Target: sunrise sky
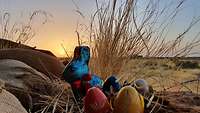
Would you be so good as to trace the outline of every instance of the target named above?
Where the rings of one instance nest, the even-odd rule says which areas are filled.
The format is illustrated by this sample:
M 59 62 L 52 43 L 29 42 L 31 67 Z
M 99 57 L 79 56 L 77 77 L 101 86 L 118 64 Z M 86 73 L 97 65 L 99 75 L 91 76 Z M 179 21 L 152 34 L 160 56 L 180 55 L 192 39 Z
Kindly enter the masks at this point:
M 76 4 L 85 15 L 86 17 L 85 19 L 81 18 L 75 11 L 76 7 L 72 1 L 72 0 L 0 0 L 0 14 L 4 12 L 8 12 L 11 13 L 11 18 L 13 21 L 17 20 L 21 20 L 21 21 L 28 15 L 32 12 L 36 10 L 43 10 L 49 12 L 53 17 L 50 18 L 50 22 L 43 26 L 40 26 L 37 30 L 37 34 L 35 38 L 31 40 L 30 45 L 36 46 L 38 48 L 46 49 L 50 50 L 58 56 L 64 56 L 64 51 L 61 46 L 61 43 L 63 43 L 69 53 L 73 51 L 74 48 L 77 44 L 76 38 L 77 38 L 75 31 L 77 23 L 78 22 L 84 22 L 87 24 L 87 20 L 90 15 L 90 14 L 94 13 L 95 9 L 95 0 L 74 0 Z M 187 0 L 184 6 L 183 11 L 178 19 L 178 23 L 176 27 L 177 31 L 178 31 L 184 28 L 184 25 L 189 22 L 194 15 L 200 16 L 200 0 Z M 200 25 L 199 25 L 194 28 L 199 29 L 200 29 Z M 160 0 L 164 2 L 166 0 Z

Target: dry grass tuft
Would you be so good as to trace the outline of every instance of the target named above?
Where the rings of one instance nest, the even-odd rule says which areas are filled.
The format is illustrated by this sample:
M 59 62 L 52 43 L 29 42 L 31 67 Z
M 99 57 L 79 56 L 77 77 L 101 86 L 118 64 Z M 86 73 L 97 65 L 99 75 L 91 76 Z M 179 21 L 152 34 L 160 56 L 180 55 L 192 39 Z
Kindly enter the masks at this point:
M 14 94 L 20 101 L 25 108 L 32 113 L 46 113 L 51 112 L 53 113 L 70 112 L 78 111 L 79 107 L 78 103 L 76 103 L 76 102 L 69 84 L 65 83 L 67 82 L 62 81 L 58 78 L 56 78 L 52 79 L 52 78 L 36 71 L 35 69 L 27 68 L 16 67 L 16 70 L 24 74 L 19 75 L 9 75 L 14 77 L 16 79 L 12 79 L 12 77 L 10 77 L 10 79 L 15 82 L 13 84 L 7 83 L 6 82 L 5 89 L 7 90 Z M 23 84 L 22 86 L 24 87 L 17 87 L 17 80 L 19 81 Z
M 37 23 L 40 23 L 41 20 L 41 25 L 42 25 L 46 24 L 51 16 L 50 14 L 44 11 L 40 10 L 35 10 L 37 11 L 31 12 L 33 13 L 29 16 L 28 21 L 20 22 L 14 22 L 14 24 L 11 20 L 11 14 L 8 12 L 6 12 L 2 13 L 0 17 L 2 21 L 1 20 L 0 27 L 0 38 L 2 39 L 11 40 L 20 44 L 27 44 L 34 36 L 35 38 L 36 33 L 36 29 L 33 27 L 34 25 L 35 20 L 37 20 Z M 13 48 L 12 45 L 12 44 L 3 43 L 3 45 L 1 42 L 0 46 L 0 50 L 2 48 Z M 39 18 L 41 19 L 39 22 L 37 18 Z
M 196 92 L 186 85 L 191 82 L 179 81 L 168 76 L 173 72 L 163 73 L 164 68 L 159 68 L 160 65 L 152 66 L 148 76 L 144 76 L 147 70 L 143 67 L 139 67 L 138 72 L 134 73 L 130 72 L 130 76 L 122 74 L 124 68 L 131 59 L 137 59 L 142 56 L 146 58 L 154 57 L 155 59 L 158 57 L 171 57 L 172 61 L 185 56 L 191 55 L 194 49 L 199 46 L 200 42 L 199 32 L 195 34 L 193 34 L 190 41 L 187 40 L 188 35 L 198 23 L 199 25 L 200 17 L 194 17 L 185 29 L 169 39 L 170 31 L 177 22 L 176 18 L 178 17 L 181 11 L 184 6 L 185 0 L 174 1 L 172 0 L 166 3 L 164 7 L 160 7 L 162 3 L 160 0 L 142 0 L 146 3 L 143 3 L 141 7 L 141 1 L 137 0 L 129 0 L 121 1 L 117 0 L 107 1 L 102 4 L 100 1 L 96 0 L 96 12 L 92 15 L 91 22 L 89 26 L 90 31 L 89 38 L 89 44 L 91 48 L 92 52 L 92 57 L 90 63 L 91 71 L 99 75 L 104 79 L 105 79 L 112 74 L 118 75 L 123 83 L 124 77 L 129 81 L 135 80 L 137 78 L 152 79 L 156 84 L 155 88 L 159 91 L 157 95 L 165 95 L 165 91 L 172 90 L 170 87 L 173 87 L 174 91 L 183 91 L 182 89 Z M 151 108 L 150 112 L 157 112 L 160 110 L 165 108 L 164 103 L 162 96 L 156 100 Z M 199 93 L 199 79 L 196 79 L 190 83 L 197 84 L 197 93 Z M 135 65 L 137 66 L 143 63 L 140 61 L 131 65 Z M 134 67 L 130 70 L 137 70 Z M 166 68 L 174 68 L 170 66 Z M 125 69 L 126 73 L 129 69 Z M 171 83 L 167 85 L 163 83 Z M 173 66 L 179 69 L 180 67 Z M 167 66 L 165 63 L 163 65 Z
M 193 19 L 186 29 L 177 36 L 174 36 L 171 40 L 167 38 L 170 29 L 176 21 L 176 18 L 181 10 L 184 4 L 185 0 L 175 1 L 177 2 L 171 1 L 165 7 L 161 8 L 158 6 L 162 3 L 158 0 L 145 0 L 146 3 L 141 6 L 144 8 L 140 8 L 140 1 L 136 0 L 126 0 L 122 2 L 116 0 L 108 1 L 102 5 L 96 0 L 96 6 L 97 10 L 92 17 L 90 28 L 90 43 L 92 50 L 92 54 L 93 58 L 91 62 L 91 67 L 94 72 L 102 76 L 103 79 L 112 74 L 119 74 L 123 66 L 132 58 L 136 58 L 141 55 L 145 57 L 183 57 L 189 55 L 194 48 L 200 44 L 199 34 L 198 32 L 191 41 L 185 44 L 184 43 L 187 35 L 194 26 L 199 22 L 200 18 Z

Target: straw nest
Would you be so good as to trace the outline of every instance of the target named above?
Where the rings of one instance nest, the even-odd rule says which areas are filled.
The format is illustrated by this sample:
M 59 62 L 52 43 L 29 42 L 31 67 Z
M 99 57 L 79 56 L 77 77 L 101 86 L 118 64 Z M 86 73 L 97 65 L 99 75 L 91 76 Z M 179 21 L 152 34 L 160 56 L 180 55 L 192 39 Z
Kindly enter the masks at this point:
M 4 60 L 0 60 L 0 77 L 5 83 L 5 89 L 9 91 L 17 97 L 20 101 L 27 111 L 36 112 L 48 111 L 61 112 L 67 111 L 73 108 L 74 104 L 73 96 L 70 89 L 69 85 L 67 83 L 63 83 L 58 79 L 51 79 L 47 76 L 41 73 L 24 63 L 16 60 L 6 59 L 2 59 Z

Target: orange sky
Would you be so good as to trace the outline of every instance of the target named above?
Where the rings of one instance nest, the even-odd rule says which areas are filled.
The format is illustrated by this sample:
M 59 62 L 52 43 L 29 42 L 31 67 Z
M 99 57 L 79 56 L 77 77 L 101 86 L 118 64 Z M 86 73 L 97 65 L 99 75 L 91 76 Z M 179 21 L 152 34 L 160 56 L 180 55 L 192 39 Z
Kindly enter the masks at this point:
M 28 15 L 32 12 L 36 10 L 40 10 L 45 11 L 51 14 L 54 17 L 51 17 L 49 22 L 43 26 L 40 26 L 35 29 L 36 31 L 36 36 L 28 43 L 32 46 L 35 46 L 42 49 L 47 49 L 53 52 L 55 55 L 60 56 L 65 56 L 65 53 L 61 46 L 62 42 L 69 54 L 73 52 L 74 48 L 77 44 L 77 36 L 75 32 L 76 28 L 78 22 L 88 24 L 84 22 L 89 21 L 80 17 L 75 11 L 75 9 L 77 9 L 76 5 L 81 7 L 78 9 L 84 12 L 87 17 L 91 14 L 94 9 L 95 5 L 94 4 L 94 0 L 74 0 L 75 4 L 74 5 L 73 0 L 42 0 L 0 0 L 0 15 L 2 11 L 3 12 L 9 12 L 11 15 L 11 19 L 13 22 L 15 21 L 19 22 L 20 21 L 24 22 L 29 17 Z
M 77 40 L 76 42 L 77 37 L 75 32 L 76 28 L 77 22 L 87 24 L 86 22 L 89 22 L 87 17 L 88 17 L 92 16 L 90 15 L 95 12 L 95 0 L 5 0 L 0 0 L 0 14 L 3 12 L 9 12 L 11 15 L 12 22 L 13 21 L 19 20 L 24 21 L 20 16 L 20 15 L 24 15 L 24 17 L 28 17 L 27 15 L 36 10 L 41 10 L 46 11 L 52 14 L 53 16 L 47 24 L 43 26 L 41 26 L 36 29 L 36 33 L 37 35 L 33 38 L 29 44 L 38 48 L 51 50 L 55 55 L 59 56 L 63 56 L 65 55 L 64 51 L 61 46 L 62 42 L 63 43 L 69 53 L 73 52 L 74 48 L 77 44 Z M 176 32 L 183 29 L 192 18 L 195 15 L 200 15 L 200 0 L 188 0 L 188 2 L 186 2 L 186 7 L 183 8 L 183 14 L 182 12 L 180 18 L 177 19 L 177 26 L 174 27 L 172 32 Z M 79 6 L 79 10 L 84 13 L 86 17 L 85 19 L 81 18 L 75 11 L 76 7 Z M 169 38 L 173 37 L 175 33 L 169 34 Z M 193 30 L 199 30 L 200 25 Z M 74 4 L 72 1 L 76 2 Z M 162 1 L 165 2 L 165 0 Z
M 55 19 L 44 25 L 39 28 L 38 29 L 36 37 L 34 37 L 30 44 L 34 46 L 35 46 L 36 44 L 37 48 L 47 49 L 52 51 L 55 55 L 60 56 L 66 56 L 65 52 L 62 47 L 61 44 L 63 44 L 68 52 L 69 55 L 73 53 L 74 48 L 78 45 L 77 39 L 76 28 L 78 22 L 78 20 L 80 24 L 84 19 L 81 19 L 77 14 L 73 14 L 72 13 L 71 18 L 65 19 L 60 17 L 56 17 L 52 18 Z M 82 36 L 81 33 L 82 33 L 80 30 L 80 36 Z
M 57 22 L 55 23 L 48 23 L 45 25 L 40 29 L 39 29 L 38 33 L 35 38 L 31 41 L 31 45 L 36 45 L 38 49 L 39 48 L 51 50 L 52 52 L 58 56 L 64 56 L 65 54 L 64 50 L 62 48 L 61 44 L 63 44 L 68 52 L 70 52 L 74 50 L 72 49 L 76 46 L 77 42 L 74 40 L 76 39 L 75 28 L 73 27 L 67 27 L 69 26 L 73 26 L 69 24 L 71 23 L 65 22 Z

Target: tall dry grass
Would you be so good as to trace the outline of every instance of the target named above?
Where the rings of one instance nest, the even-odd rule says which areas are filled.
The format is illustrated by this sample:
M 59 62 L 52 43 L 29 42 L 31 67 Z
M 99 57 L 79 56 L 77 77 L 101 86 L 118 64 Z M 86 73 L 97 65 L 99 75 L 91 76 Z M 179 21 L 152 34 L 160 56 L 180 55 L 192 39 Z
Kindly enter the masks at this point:
M 101 4 L 101 1 L 96 0 L 96 12 L 92 16 L 90 27 L 90 35 L 89 39 L 92 50 L 92 58 L 90 63 L 91 67 L 91 70 L 99 75 L 104 79 L 105 79 L 112 74 L 119 75 L 121 79 L 121 73 L 122 69 L 132 58 L 136 59 L 140 56 L 149 57 L 172 57 L 172 59 L 176 59 L 179 57 L 185 57 L 191 54 L 196 47 L 200 45 L 200 40 L 199 33 L 191 35 L 194 37 L 188 37 L 188 35 L 191 31 L 193 27 L 199 23 L 200 17 L 194 17 L 185 29 L 181 32 L 174 36 L 169 38 L 170 31 L 177 22 L 176 18 L 178 17 L 184 5 L 185 0 L 173 1 L 168 2 L 164 7 L 161 7 L 161 0 L 142 0 L 144 1 L 143 5 L 139 5 L 141 2 L 141 0 L 125 0 L 121 2 L 119 0 L 105 1 L 108 3 Z M 188 92 L 192 90 L 184 83 L 173 79 L 168 75 L 167 76 L 163 74 L 163 70 L 159 67 L 155 67 L 158 71 L 159 77 L 153 76 L 148 77 L 141 74 L 146 71 L 144 67 L 140 67 L 140 73 L 136 73 L 135 78 L 151 79 L 156 81 L 156 85 L 160 88 L 158 95 L 163 95 L 170 88 L 161 82 L 167 82 L 173 84 L 172 87 L 176 89 L 175 91 L 179 92 L 181 90 L 178 88 L 187 88 Z M 153 105 L 150 109 L 150 113 L 157 112 L 163 108 L 164 102 L 163 98 L 158 98 L 158 100 L 152 102 L 152 106 Z M 199 91 L 199 79 L 195 79 L 198 83 L 195 82 L 196 86 L 197 92 L 195 91 L 198 95 Z M 129 78 L 131 82 L 134 77 L 130 78 L 125 75 L 125 78 Z M 138 62 L 138 64 L 131 64 L 136 66 L 142 62 Z M 187 38 L 192 39 L 187 43 Z M 129 71 L 128 69 L 125 71 Z
M 170 30 L 176 22 L 176 17 L 178 17 L 185 2 L 185 0 L 173 1 L 168 2 L 164 7 L 160 7 L 162 1 L 158 0 L 143 0 L 143 5 L 138 5 L 142 2 L 138 0 L 127 0 L 123 1 L 115 0 L 107 1 L 102 4 L 101 1 L 96 0 L 96 12 L 92 16 L 90 24 L 90 31 L 89 40 L 92 52 L 91 70 L 99 75 L 104 79 L 108 76 L 112 74 L 119 74 L 123 66 L 132 58 L 136 58 L 141 55 L 145 57 L 184 57 L 190 54 L 192 50 L 200 44 L 199 33 L 192 35 L 194 36 L 190 41 L 186 43 L 187 36 L 195 25 L 199 23 L 200 18 L 194 18 L 185 29 L 176 36 L 175 35 L 170 39 L 168 35 Z
M 11 13 L 7 12 L 2 12 L 4 13 L 0 14 L 1 23 L 0 24 L 0 38 L 2 39 L 9 40 L 22 44 L 28 44 L 32 38 L 34 38 L 36 34 L 36 29 L 34 27 L 35 20 L 36 22 L 42 25 L 46 24 L 51 16 L 50 14 L 44 11 L 40 10 L 35 10 L 37 11 L 32 12 L 29 16 L 27 20 L 19 20 L 21 21 L 12 20 L 12 16 Z M 2 43 L 0 44 L 0 48 L 12 48 L 12 44 L 8 43 Z
M 90 68 L 92 72 L 96 73 L 105 79 L 112 74 L 119 75 L 119 78 L 123 78 L 125 76 L 131 81 L 135 78 L 143 78 L 147 80 L 150 79 L 154 80 L 159 89 L 156 95 L 161 95 L 166 96 L 165 92 L 172 88 L 174 88 L 176 92 L 183 91 L 178 88 L 184 88 L 189 91 L 192 89 L 187 86 L 189 82 L 179 81 L 172 79 L 169 75 L 163 74 L 163 70 L 159 67 L 155 67 L 158 72 L 159 77 L 155 77 L 153 73 L 148 77 L 141 74 L 146 71 L 145 68 L 141 67 L 139 68 L 140 73 L 136 73 L 135 77 L 131 77 L 126 75 L 121 76 L 122 68 L 132 59 L 136 59 L 141 56 L 146 57 L 171 57 L 172 61 L 192 54 L 194 49 L 199 46 L 200 42 L 199 31 L 195 34 L 189 35 L 192 31 L 195 25 L 199 24 L 200 17 L 193 17 L 190 23 L 186 23 L 188 26 L 181 32 L 169 38 L 170 34 L 170 30 L 173 30 L 173 28 L 178 22 L 176 18 L 180 15 L 183 7 L 186 0 L 170 1 L 166 3 L 164 7 L 160 4 L 164 1 L 156 0 L 142 0 L 143 4 L 141 5 L 141 0 L 123 0 L 125 1 L 116 0 L 106 1 L 103 5 L 101 1 L 96 0 L 96 12 L 92 15 L 91 20 L 89 27 L 89 44 L 91 48 L 92 52 L 92 57 L 90 63 Z M 149 113 L 156 112 L 163 109 L 164 103 L 163 98 L 158 98 L 158 100 L 154 101 L 152 106 Z M 193 80 L 189 80 L 192 84 L 193 90 L 195 85 L 197 86 L 195 91 L 193 92 L 199 94 L 199 78 Z M 171 83 L 168 87 L 163 83 Z M 137 65 L 143 62 L 139 62 L 131 65 Z M 190 39 L 188 42 L 188 38 Z M 128 69 L 125 71 L 129 71 Z

